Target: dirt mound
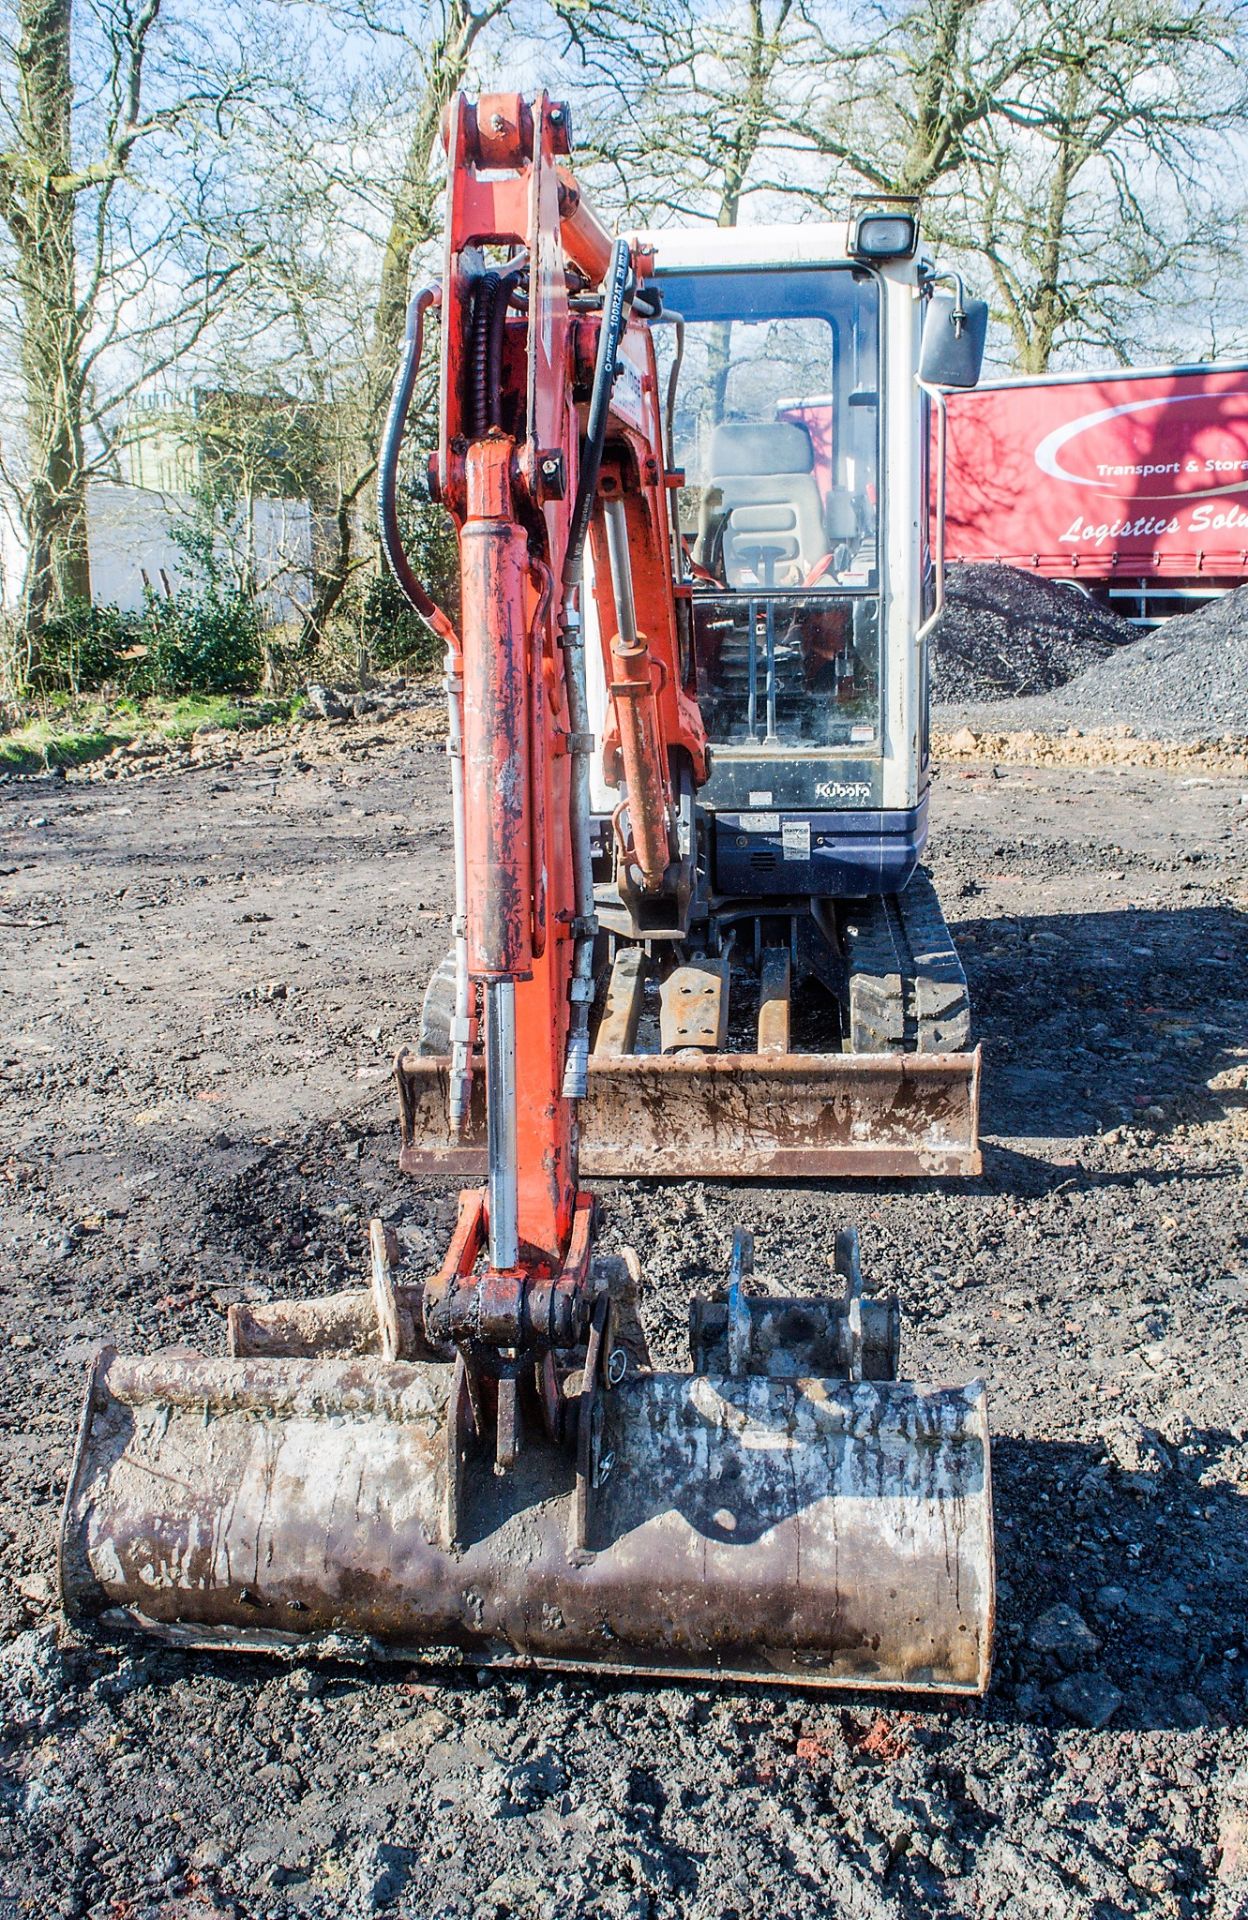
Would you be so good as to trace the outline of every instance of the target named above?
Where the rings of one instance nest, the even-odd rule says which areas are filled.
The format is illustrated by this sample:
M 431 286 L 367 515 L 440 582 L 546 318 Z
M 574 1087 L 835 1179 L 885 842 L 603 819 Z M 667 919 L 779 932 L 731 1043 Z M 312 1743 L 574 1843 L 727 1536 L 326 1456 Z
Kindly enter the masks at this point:
M 1075 678 L 1037 697 L 995 704 L 984 720 L 996 729 L 1058 731 L 1069 728 L 1129 728 L 1142 739 L 1184 742 L 1248 737 L 1248 585 L 1194 612 L 1172 619 L 1127 647 L 1097 662 Z M 974 724 L 975 709 L 968 705 L 957 716 Z
M 931 640 L 932 699 L 944 703 L 986 702 L 1042 693 L 1060 686 L 1111 655 L 1134 635 L 1130 624 L 1096 605 L 1077 589 L 999 565 L 970 565 L 949 568 L 946 607 Z

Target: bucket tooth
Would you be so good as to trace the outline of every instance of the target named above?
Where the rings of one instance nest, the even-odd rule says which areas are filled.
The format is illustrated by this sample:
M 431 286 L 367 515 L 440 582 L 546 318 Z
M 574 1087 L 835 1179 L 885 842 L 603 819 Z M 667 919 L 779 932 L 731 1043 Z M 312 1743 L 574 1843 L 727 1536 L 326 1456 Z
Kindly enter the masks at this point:
M 643 1002 L 646 973 L 644 949 L 638 946 L 620 948 L 614 958 L 606 992 L 604 1008 L 595 1039 L 593 1051 L 598 1059 L 630 1054 L 633 1049 Z
M 227 1351 L 234 1358 L 268 1357 L 310 1358 L 322 1354 L 359 1355 L 380 1354 L 383 1348 L 376 1312 L 368 1289 L 359 1287 L 311 1300 L 292 1298 L 258 1304 L 233 1303 L 227 1310 Z

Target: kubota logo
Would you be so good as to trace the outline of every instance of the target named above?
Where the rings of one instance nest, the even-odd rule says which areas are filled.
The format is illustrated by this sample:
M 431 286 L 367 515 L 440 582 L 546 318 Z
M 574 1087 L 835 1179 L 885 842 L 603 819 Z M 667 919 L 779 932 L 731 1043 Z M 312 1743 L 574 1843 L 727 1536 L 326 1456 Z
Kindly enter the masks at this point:
M 869 801 L 871 797 L 871 785 L 864 781 L 842 781 L 830 780 L 817 783 L 815 787 L 815 797 L 820 800 L 842 800 L 847 799 Z
M 1099 409 L 1055 429 L 1036 446 L 1034 457 L 1039 469 L 1054 479 L 1121 498 L 1128 494 L 1132 500 L 1187 501 L 1248 490 L 1248 410 L 1235 424 L 1243 429 L 1239 439 L 1232 438 L 1224 418 L 1212 430 L 1218 443 L 1215 449 L 1162 447 L 1136 461 L 1121 462 L 1121 448 L 1107 448 L 1105 459 L 1095 459 L 1096 446 L 1078 448 L 1073 444 L 1111 421 L 1164 408 L 1200 406 L 1207 411 L 1236 399 L 1248 406 L 1248 388 L 1215 394 L 1202 392 L 1165 395 Z M 1167 415 L 1157 423 L 1160 428 L 1174 417 Z

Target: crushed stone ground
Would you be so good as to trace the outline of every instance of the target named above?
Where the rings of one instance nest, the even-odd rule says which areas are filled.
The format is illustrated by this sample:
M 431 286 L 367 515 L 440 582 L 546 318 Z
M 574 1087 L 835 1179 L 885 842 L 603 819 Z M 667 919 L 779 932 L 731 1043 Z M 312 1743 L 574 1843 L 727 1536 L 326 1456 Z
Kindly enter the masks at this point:
M 734 1222 L 754 1229 L 760 1265 L 799 1289 L 824 1287 L 835 1227 L 857 1221 L 867 1275 L 903 1303 L 903 1369 L 916 1378 L 987 1379 L 992 1413 L 1000 1598 L 997 1670 L 986 1701 L 949 1707 L 760 1689 L 294 1666 L 125 1645 L 57 1645 L 53 1547 L 87 1357 L 101 1339 L 140 1353 L 170 1342 L 222 1353 L 226 1304 L 358 1282 L 369 1214 L 394 1220 L 416 1266 L 437 1257 L 455 1219 L 454 1186 L 400 1178 L 387 1073 L 446 940 L 450 843 L 445 760 L 435 735 L 365 719 L 267 743 L 224 741 L 179 765 L 136 756 L 115 778 L 0 783 L 0 1915 L 126 1920 L 356 1920 L 356 1916 L 775 1920 L 775 1916 L 983 1920 L 1241 1920 L 1248 1900 L 1248 1246 L 1245 1241 L 1246 783 L 1182 768 L 953 766 L 936 782 L 931 864 L 969 972 L 984 1063 L 985 1175 L 962 1183 L 601 1183 L 607 1240 L 642 1250 L 646 1325 L 660 1358 L 681 1360 L 689 1295 L 722 1279 Z

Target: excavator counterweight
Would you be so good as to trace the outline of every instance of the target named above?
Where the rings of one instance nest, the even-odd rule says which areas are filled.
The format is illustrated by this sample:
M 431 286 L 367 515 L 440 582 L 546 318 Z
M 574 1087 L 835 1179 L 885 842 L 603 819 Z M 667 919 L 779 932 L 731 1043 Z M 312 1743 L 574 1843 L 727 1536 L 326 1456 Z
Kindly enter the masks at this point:
M 990 1676 L 994 1593 L 989 1441 L 983 1386 L 899 1381 L 899 1304 L 866 1291 L 852 1228 L 829 1247 L 830 1292 L 798 1296 L 755 1270 L 751 1235 L 737 1230 L 724 1286 L 691 1306 L 687 1368 L 651 1364 L 639 1262 L 599 1240 L 599 1208 L 581 1175 L 673 1178 L 977 1172 L 979 1052 L 971 1047 L 965 981 L 920 858 L 927 804 L 924 638 L 941 579 L 921 533 L 933 367 L 966 368 L 976 304 L 938 295 L 909 214 L 808 232 L 787 261 L 750 257 L 771 239 L 608 235 L 567 169 L 571 116 L 562 104 L 499 93 L 449 109 L 446 255 L 441 282 L 416 297 L 379 463 L 382 540 L 400 587 L 446 645 L 455 891 L 451 949 L 426 992 L 417 1046 L 397 1057 L 403 1168 L 468 1181 L 441 1266 L 418 1271 L 384 1223 L 372 1222 L 367 1285 L 229 1310 L 228 1356 L 100 1354 L 91 1370 L 61 1533 L 61 1588 L 67 1612 L 191 1644 L 342 1651 L 700 1678 L 710 1673 L 824 1686 L 979 1694 Z M 403 543 L 397 468 L 427 325 L 436 313 L 441 334 L 439 437 L 427 479 L 459 533 L 457 623 L 416 578 Z

